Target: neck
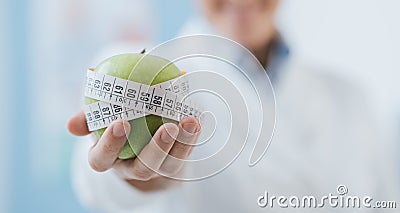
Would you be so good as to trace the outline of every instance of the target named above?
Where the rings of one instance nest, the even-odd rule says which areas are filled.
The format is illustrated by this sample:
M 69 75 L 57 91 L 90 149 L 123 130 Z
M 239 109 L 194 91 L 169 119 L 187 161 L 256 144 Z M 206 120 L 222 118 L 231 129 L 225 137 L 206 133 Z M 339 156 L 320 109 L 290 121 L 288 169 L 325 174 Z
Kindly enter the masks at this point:
M 267 45 L 262 47 L 256 50 L 253 50 L 252 52 L 263 67 L 267 67 L 266 66 L 268 63 L 268 59 L 271 49 L 270 44 Z
M 269 62 L 269 57 L 276 39 L 277 37 L 275 33 L 266 43 L 258 48 L 251 51 L 264 68 L 266 67 Z

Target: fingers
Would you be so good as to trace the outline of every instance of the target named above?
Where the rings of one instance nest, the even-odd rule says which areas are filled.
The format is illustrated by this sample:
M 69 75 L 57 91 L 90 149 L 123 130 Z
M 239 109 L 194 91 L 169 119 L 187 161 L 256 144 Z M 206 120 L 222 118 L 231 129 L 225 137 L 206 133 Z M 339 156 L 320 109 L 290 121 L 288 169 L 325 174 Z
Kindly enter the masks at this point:
M 102 136 L 96 144 L 92 148 L 89 152 L 89 163 L 92 168 L 96 171 L 100 172 L 105 171 L 112 167 L 114 163 L 118 157 L 127 139 L 127 135 L 129 135 L 130 131 L 130 125 L 127 121 L 119 120 L 112 123 L 106 130 Z
M 68 130 L 73 134 L 77 136 L 82 136 L 87 135 L 90 133 L 87 126 L 86 121 L 85 115 L 84 115 L 83 111 L 80 111 L 79 113 L 69 119 L 67 126 Z
M 187 117 L 180 122 L 179 127 L 179 134 L 173 146 L 165 160 L 159 170 L 165 175 L 174 175 L 178 173 L 181 169 L 184 163 L 183 160 L 187 158 L 195 144 L 200 130 L 200 125 L 197 119 L 191 117 Z
M 158 169 L 161 165 L 165 158 L 168 154 L 170 150 L 173 146 L 179 132 L 179 128 L 174 124 L 168 123 L 161 126 L 157 131 L 148 145 L 144 147 L 144 148 L 139 155 L 139 159 L 144 162 L 151 168 Z
M 158 171 L 165 175 L 176 175 L 181 169 L 184 162 L 182 159 L 186 159 L 190 153 L 198 137 L 200 129 L 200 125 L 197 119 L 189 117 L 182 120 L 178 126 L 172 123 L 168 123 L 161 126 L 154 135 L 149 144 L 145 146 L 136 159 L 132 160 L 122 160 L 118 159 L 112 167 L 124 178 L 130 180 L 136 180 L 147 181 L 159 175 L 154 171 Z
M 153 170 L 158 170 L 173 146 L 174 142 L 178 135 L 179 129 L 176 125 L 171 123 L 168 123 L 161 126 L 154 135 L 149 144 L 145 146 L 136 159 L 132 161 L 118 161 L 113 167 L 120 172 L 127 179 L 135 179 L 145 181 L 149 180 L 157 175 Z

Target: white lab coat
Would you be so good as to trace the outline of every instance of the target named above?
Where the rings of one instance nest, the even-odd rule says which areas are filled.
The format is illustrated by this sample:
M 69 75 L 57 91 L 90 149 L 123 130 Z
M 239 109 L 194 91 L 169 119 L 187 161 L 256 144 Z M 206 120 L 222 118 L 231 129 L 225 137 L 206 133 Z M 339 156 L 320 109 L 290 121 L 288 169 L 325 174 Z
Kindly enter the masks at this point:
M 392 155 L 387 154 L 386 146 L 379 146 L 386 139 L 379 134 L 372 115 L 369 110 L 363 94 L 349 82 L 329 74 L 322 69 L 316 69 L 299 62 L 291 57 L 281 69 L 275 88 L 277 108 L 277 120 L 274 138 L 265 157 L 253 168 L 247 165 L 251 148 L 247 147 L 235 162 L 220 174 L 200 181 L 184 182 L 178 186 L 164 191 L 144 193 L 133 188 L 115 174 L 113 170 L 102 173 L 94 172 L 89 166 L 87 160 L 87 152 L 93 142 L 90 136 L 77 143 L 73 159 L 72 175 L 74 188 L 78 197 L 86 207 L 104 212 L 122 213 L 133 212 L 147 213 L 168 212 L 178 213 L 191 212 L 292 212 L 309 212 L 313 209 L 304 208 L 260 208 L 257 204 L 257 198 L 267 190 L 269 195 L 282 196 L 296 196 L 313 195 L 319 197 L 336 192 L 336 187 L 340 184 L 346 185 L 351 195 L 370 196 L 377 200 L 398 200 L 398 179 L 394 172 Z M 203 21 L 197 20 L 186 27 L 183 34 L 212 32 L 212 29 Z M 317 212 L 328 212 L 341 210 L 328 207 L 313 210 Z M 342 209 L 343 211 L 354 212 L 354 209 Z M 379 211 L 370 208 L 368 212 Z M 358 209 L 363 211 L 368 209 Z

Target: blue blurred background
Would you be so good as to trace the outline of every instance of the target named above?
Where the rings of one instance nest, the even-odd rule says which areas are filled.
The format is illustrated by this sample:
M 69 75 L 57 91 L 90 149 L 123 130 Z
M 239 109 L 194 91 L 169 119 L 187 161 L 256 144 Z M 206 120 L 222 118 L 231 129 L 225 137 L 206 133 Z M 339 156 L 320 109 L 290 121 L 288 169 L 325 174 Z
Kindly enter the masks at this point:
M 0 88 L 2 92 L 0 116 L 2 120 L 0 124 L 1 145 L 0 152 L 0 212 L 87 212 L 78 202 L 73 192 L 70 181 L 70 162 L 72 147 L 77 139 L 67 132 L 65 126 L 67 118 L 78 111 L 82 101 L 82 90 L 81 85 L 87 67 L 91 66 L 95 57 L 108 45 L 117 41 L 125 41 L 139 44 L 146 43 L 158 43 L 174 37 L 187 18 L 197 13 L 196 1 L 164 0 L 110 0 L 0 0 Z M 352 80 L 363 87 L 370 97 L 370 102 L 379 118 L 380 123 L 390 137 L 389 146 L 399 149 L 399 141 L 400 87 L 398 83 L 400 76 L 400 52 L 399 1 L 393 0 L 341 0 L 335 1 L 307 0 L 301 1 L 287 0 L 282 3 L 277 21 L 292 50 L 299 57 L 303 57 L 320 65 L 329 65 L 329 70 Z

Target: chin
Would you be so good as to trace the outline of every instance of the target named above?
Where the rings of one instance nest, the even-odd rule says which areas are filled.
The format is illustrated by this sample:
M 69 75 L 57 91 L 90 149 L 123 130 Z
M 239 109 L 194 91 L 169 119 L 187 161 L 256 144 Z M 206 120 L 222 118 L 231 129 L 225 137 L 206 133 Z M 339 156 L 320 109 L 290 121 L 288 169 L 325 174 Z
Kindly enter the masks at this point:
M 260 42 L 250 37 L 236 37 L 236 39 L 233 39 L 251 51 L 258 49 L 264 45 L 265 45 L 264 42 Z

